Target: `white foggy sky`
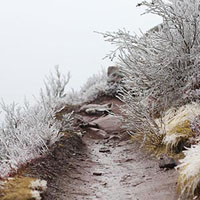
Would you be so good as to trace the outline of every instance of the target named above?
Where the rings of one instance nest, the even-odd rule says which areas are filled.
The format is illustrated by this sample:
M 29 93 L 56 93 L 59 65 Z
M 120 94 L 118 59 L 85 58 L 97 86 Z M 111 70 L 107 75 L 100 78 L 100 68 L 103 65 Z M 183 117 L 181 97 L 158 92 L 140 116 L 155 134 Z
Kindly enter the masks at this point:
M 0 1 L 0 92 L 0 98 L 4 98 L 6 102 L 22 102 L 25 95 L 29 100 L 34 95 L 38 94 L 40 89 L 43 85 L 44 76 L 48 74 L 50 70 L 53 71 L 54 66 L 59 64 L 62 72 L 66 73 L 70 70 L 72 77 L 68 89 L 73 88 L 78 89 L 87 79 L 91 75 L 112 64 L 109 60 L 101 60 L 113 47 L 104 41 L 101 35 L 94 33 L 94 31 L 102 32 L 109 31 L 115 31 L 124 28 L 132 32 L 138 32 L 139 28 L 143 31 L 147 30 L 160 22 L 158 17 L 149 15 L 141 16 L 144 10 L 140 8 L 136 8 L 136 4 L 142 0 L 16 0 L 7 0 L 5 1 Z

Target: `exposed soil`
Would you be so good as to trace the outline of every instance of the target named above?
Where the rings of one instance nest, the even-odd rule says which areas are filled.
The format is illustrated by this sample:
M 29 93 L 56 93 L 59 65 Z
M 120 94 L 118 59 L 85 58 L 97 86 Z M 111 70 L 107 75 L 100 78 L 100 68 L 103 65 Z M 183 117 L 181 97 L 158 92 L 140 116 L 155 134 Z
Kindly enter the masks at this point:
M 70 176 L 68 178 L 75 173 L 74 169 L 74 165 L 71 161 L 74 159 L 78 163 L 80 158 L 85 156 L 85 154 L 81 152 L 84 147 L 84 145 L 81 139 L 81 138 L 74 134 L 69 133 L 69 134 L 65 133 L 67 134 L 59 141 L 52 146 L 49 153 L 45 156 L 38 159 L 28 164 L 24 170 L 22 172 L 23 175 L 43 179 L 47 181 L 48 185 L 46 193 L 43 195 L 43 199 L 51 200 L 52 199 L 56 200 L 61 198 L 58 198 L 62 192 L 62 188 L 59 183 L 60 179 L 61 178 L 65 175 L 66 175 Z M 69 173 L 72 172 L 72 174 Z
M 139 149 L 138 145 L 132 142 L 125 133 L 117 133 L 110 135 L 106 139 L 93 134 L 88 131 L 81 140 L 78 136 L 71 134 L 67 135 L 54 145 L 50 154 L 34 163 L 29 165 L 26 174 L 33 175 L 44 179 L 48 181 L 48 191 L 44 194 L 43 199 L 48 200 L 134 200 L 176 200 L 176 170 L 171 170 L 165 171 L 160 169 L 157 160 L 151 157 Z M 116 114 L 120 111 L 116 106 L 120 103 L 116 100 L 104 99 L 100 103 L 112 102 L 115 104 L 113 109 Z
M 161 200 L 173 200 L 177 199 L 175 192 L 176 183 L 175 178 L 176 173 L 174 170 L 164 171 L 159 169 L 157 161 L 149 158 L 149 156 L 138 150 L 138 146 L 128 140 L 122 142 L 117 136 L 113 136 L 110 140 L 97 140 L 86 135 L 84 139 L 87 148 L 84 149 L 84 157 L 78 159 L 70 159 L 74 169 L 70 171 L 59 179 L 59 184 L 61 187 L 63 192 L 58 197 L 58 199 L 83 200 L 93 200 L 97 199 L 106 200 Z

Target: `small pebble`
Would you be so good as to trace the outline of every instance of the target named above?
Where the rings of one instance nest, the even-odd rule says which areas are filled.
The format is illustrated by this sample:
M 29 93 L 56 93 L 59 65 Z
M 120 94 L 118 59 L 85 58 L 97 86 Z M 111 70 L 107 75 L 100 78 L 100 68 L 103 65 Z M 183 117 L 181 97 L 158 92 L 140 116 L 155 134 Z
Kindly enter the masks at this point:
M 94 172 L 93 175 L 96 176 L 102 176 L 102 172 Z

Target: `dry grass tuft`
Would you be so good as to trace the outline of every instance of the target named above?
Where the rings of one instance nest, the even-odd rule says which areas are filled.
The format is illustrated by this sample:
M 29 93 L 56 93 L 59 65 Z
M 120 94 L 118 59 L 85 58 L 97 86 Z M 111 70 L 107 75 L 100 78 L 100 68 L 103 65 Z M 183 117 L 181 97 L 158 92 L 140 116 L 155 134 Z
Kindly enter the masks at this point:
M 190 125 L 190 121 L 188 120 L 186 120 L 179 124 L 178 124 L 169 131 L 166 135 L 163 141 L 166 146 L 167 150 L 168 151 L 172 151 L 178 153 L 182 151 L 185 147 L 186 146 L 188 145 L 187 142 L 189 139 L 195 136 L 195 134 L 192 130 Z
M 148 133 L 144 134 L 140 133 L 135 133 L 137 134 L 132 135 L 132 139 L 137 142 L 142 146 L 140 147 L 144 147 L 145 150 L 150 153 L 156 156 L 158 156 L 165 152 L 165 147 L 162 143 L 162 142 L 164 135 L 157 135 L 153 133 Z
M 16 176 L 16 177 L 8 179 L 1 188 L 0 191 L 0 200 L 39 200 L 41 199 L 40 194 L 46 190 L 46 181 L 37 179 L 35 178 L 28 177 L 24 177 Z
M 172 156 L 176 158 L 179 157 L 183 157 L 182 149 L 183 151 L 186 145 L 188 148 L 190 145 L 190 139 L 195 137 L 195 134 L 191 127 L 191 123 L 200 113 L 200 105 L 196 103 L 192 103 L 181 107 L 178 109 L 173 108 L 169 110 L 165 113 L 164 117 L 155 120 L 155 122 L 159 128 L 159 133 L 152 132 L 142 133 L 135 133 L 132 138 L 136 141 L 140 143 L 147 151 L 159 156 L 159 155 L 164 153 L 168 155 Z
M 200 197 L 199 191 L 200 187 L 200 155 L 200 145 L 195 145 L 186 151 L 184 151 L 185 157 L 184 159 L 180 160 L 181 164 L 177 167 L 179 173 L 178 177 L 177 186 L 177 190 L 180 195 L 180 199 L 186 200 L 184 199 L 191 200 L 196 198 L 194 197 Z
M 181 107 L 178 109 L 173 108 L 167 111 L 162 119 L 157 119 L 156 122 L 159 128 L 159 133 L 150 132 L 142 133 L 136 133 L 132 136 L 133 140 L 138 142 L 149 152 L 159 157 L 163 153 L 167 155 L 176 159 L 180 159 L 181 164 L 177 168 L 179 173 L 177 183 L 177 190 L 180 195 L 179 199 L 184 200 L 189 200 L 200 199 L 200 143 L 198 144 L 199 140 L 200 142 L 199 132 L 195 131 L 196 129 L 192 128 L 196 122 L 195 119 L 200 116 L 200 105 L 196 103 L 192 103 Z M 193 144 L 192 141 L 197 145 L 190 146 Z M 200 124 L 195 125 L 199 127 L 200 127 Z M 186 149 L 186 151 L 182 151 Z
M 191 123 L 200 113 L 200 105 L 196 103 L 191 103 L 193 104 L 188 104 L 181 107 L 177 109 L 173 108 L 167 111 L 162 119 L 162 124 L 157 123 L 160 128 L 160 133 L 165 135 L 163 142 L 166 145 L 167 151 L 171 151 L 177 153 L 181 152 L 184 148 L 186 146 L 190 146 L 189 142 L 188 142 L 190 138 L 194 138 L 195 134 L 191 127 Z

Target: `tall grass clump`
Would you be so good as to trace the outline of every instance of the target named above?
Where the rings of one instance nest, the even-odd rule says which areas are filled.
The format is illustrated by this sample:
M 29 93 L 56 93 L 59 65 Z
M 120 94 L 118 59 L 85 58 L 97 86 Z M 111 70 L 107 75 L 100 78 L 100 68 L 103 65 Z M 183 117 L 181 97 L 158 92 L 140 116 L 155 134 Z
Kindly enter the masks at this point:
M 199 197 L 200 181 L 200 173 L 199 175 L 200 167 L 200 158 L 199 154 L 200 150 L 200 145 L 194 145 L 186 151 L 184 152 L 185 156 L 185 158 L 180 161 L 181 163 L 178 167 L 179 172 L 177 184 L 177 188 L 180 195 L 180 199 L 188 200 L 199 199 L 196 197 Z
M 200 105 L 197 103 L 192 103 L 190 104 L 184 105 L 177 109 L 173 108 L 169 109 L 165 114 L 165 115 L 162 120 L 163 124 L 160 129 L 161 132 L 165 132 L 165 136 L 163 140 L 163 142 L 166 146 L 166 148 L 170 151 L 180 152 L 181 151 L 188 145 L 190 146 L 190 140 L 194 139 L 195 141 L 196 135 L 195 131 L 192 125 L 197 116 L 199 116 L 200 112 Z

